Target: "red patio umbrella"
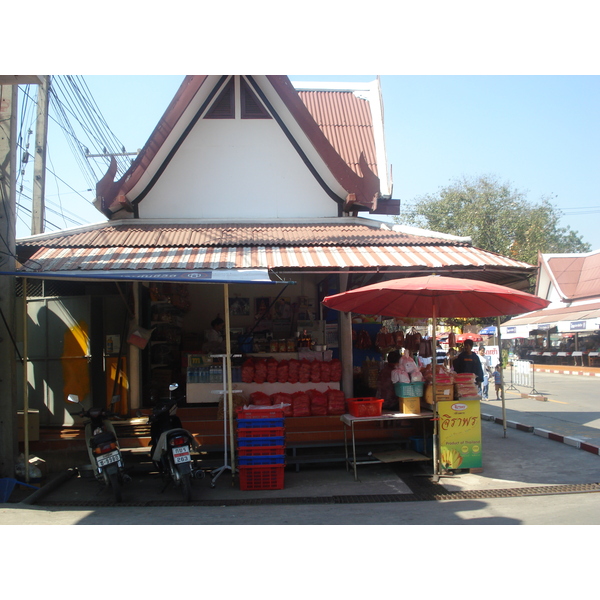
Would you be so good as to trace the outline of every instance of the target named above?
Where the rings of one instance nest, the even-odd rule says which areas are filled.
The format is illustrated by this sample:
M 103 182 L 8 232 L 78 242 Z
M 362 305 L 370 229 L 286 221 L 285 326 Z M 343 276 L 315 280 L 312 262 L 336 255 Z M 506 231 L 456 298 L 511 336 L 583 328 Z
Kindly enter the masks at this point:
M 378 315 L 390 317 L 424 318 L 441 317 L 485 317 L 521 314 L 546 307 L 549 301 L 521 291 L 482 281 L 460 278 L 433 275 L 429 276 L 396 279 L 366 286 L 324 298 L 323 303 L 327 307 L 346 312 L 353 312 L 366 315 Z
M 474 342 L 481 342 L 483 341 L 483 337 L 476 333 L 467 332 L 469 333 L 457 334 L 455 338 L 457 343 L 464 343 L 464 341 L 468 339 Z
M 423 318 L 432 318 L 433 322 L 432 338 L 436 340 L 436 323 L 438 317 L 484 317 L 514 315 L 545 308 L 551 302 L 530 294 L 503 286 L 476 280 L 432 275 L 419 277 L 412 277 L 385 281 L 323 298 L 323 304 L 329 308 L 345 312 L 353 312 L 365 315 L 378 315 L 388 317 Z M 435 402 L 436 376 L 433 368 L 434 423 L 434 476 L 438 476 L 437 467 L 437 406 Z

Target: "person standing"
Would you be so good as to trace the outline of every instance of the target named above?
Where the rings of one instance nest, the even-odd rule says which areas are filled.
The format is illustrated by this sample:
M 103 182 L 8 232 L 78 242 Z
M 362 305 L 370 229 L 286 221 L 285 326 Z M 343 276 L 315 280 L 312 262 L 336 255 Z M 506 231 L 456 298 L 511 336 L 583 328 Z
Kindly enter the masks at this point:
M 502 365 L 498 364 L 493 374 L 497 399 L 497 400 L 501 400 L 500 393 L 502 389 L 502 373 L 501 366 Z
M 392 371 L 397 368 L 400 361 L 400 353 L 394 349 L 387 356 L 387 361 L 379 373 L 376 397 L 384 400 L 382 408 L 386 410 L 399 410 L 399 401 L 395 391 L 394 385 L 391 378 Z
M 477 354 L 473 352 L 473 340 L 467 339 L 463 344 L 463 351 L 454 359 L 453 368 L 456 373 L 471 373 L 476 375 L 476 382 L 479 386 L 483 380 L 483 372 L 481 363 Z
M 443 365 L 446 358 L 446 353 L 443 349 L 440 342 L 438 340 L 436 347 L 436 361 L 438 365 Z
M 481 364 L 483 375 L 483 380 L 480 386 L 480 393 L 483 400 L 488 400 L 489 384 L 489 377 L 492 372 L 490 359 L 485 353 L 485 347 L 480 345 L 479 352 L 479 359 Z
M 223 334 L 225 323 L 218 315 L 211 323 L 211 328 L 205 332 L 205 343 L 202 348 L 206 352 L 217 354 L 221 353 L 225 351 L 225 343 Z

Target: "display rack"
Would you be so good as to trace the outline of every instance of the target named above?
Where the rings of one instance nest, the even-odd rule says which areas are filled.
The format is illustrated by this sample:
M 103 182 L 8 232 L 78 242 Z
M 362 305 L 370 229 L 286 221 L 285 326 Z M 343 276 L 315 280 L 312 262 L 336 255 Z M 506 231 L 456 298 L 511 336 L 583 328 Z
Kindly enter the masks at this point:
M 213 394 L 222 395 L 223 401 L 224 444 L 224 462 L 222 466 L 214 470 L 211 475 L 211 488 L 216 487 L 216 482 L 222 473 L 228 471 L 232 472 L 232 467 L 229 463 L 228 442 L 228 396 L 229 392 L 234 393 L 239 393 L 243 390 L 235 389 L 229 390 L 227 381 L 228 379 L 226 362 L 227 354 L 221 354 L 217 355 L 211 355 L 211 358 L 222 358 L 222 367 L 223 379 L 222 383 L 223 387 L 219 390 L 212 390 Z M 241 355 L 232 355 L 233 359 Z

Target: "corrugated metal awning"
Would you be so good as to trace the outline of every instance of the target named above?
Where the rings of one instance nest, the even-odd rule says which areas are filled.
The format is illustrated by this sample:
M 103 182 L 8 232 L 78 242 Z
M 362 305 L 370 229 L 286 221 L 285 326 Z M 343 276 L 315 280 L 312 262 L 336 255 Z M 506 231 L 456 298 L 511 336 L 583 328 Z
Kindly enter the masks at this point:
M 388 268 L 397 269 L 490 268 L 523 269 L 524 263 L 471 247 L 438 245 L 422 246 L 371 246 L 297 246 L 187 247 L 166 248 L 162 247 L 52 248 L 41 248 L 23 265 L 26 271 L 98 271 L 179 269 L 183 270 L 226 269 L 324 270 L 335 271 L 355 268 L 359 270 Z

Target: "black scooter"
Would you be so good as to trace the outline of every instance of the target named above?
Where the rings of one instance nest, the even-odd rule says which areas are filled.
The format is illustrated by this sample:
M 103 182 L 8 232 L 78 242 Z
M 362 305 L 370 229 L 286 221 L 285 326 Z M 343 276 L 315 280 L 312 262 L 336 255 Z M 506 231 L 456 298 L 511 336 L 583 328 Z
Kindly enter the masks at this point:
M 181 487 L 185 502 L 191 501 L 191 478 L 204 478 L 204 471 L 194 469 L 194 463 L 191 453 L 198 450 L 199 446 L 192 434 L 182 427 L 181 420 L 176 416 L 177 400 L 172 398 L 172 392 L 178 388 L 178 384 L 170 384 L 169 389 L 169 399 L 160 401 L 153 409 L 148 422 L 151 427 L 151 457 L 156 467 L 167 479 L 162 491 L 172 482 Z
M 85 424 L 85 441 L 94 475 L 96 479 L 111 489 L 116 502 L 122 502 L 122 484 L 132 479 L 124 472 L 124 464 L 115 430 L 109 418 L 120 418 L 116 414 L 105 408 L 99 408 L 93 407 L 87 410 L 82 407 L 80 412 L 74 414 L 89 419 Z M 68 395 L 67 400 L 72 403 L 81 404 L 77 395 Z M 118 401 L 118 396 L 111 403 Z

